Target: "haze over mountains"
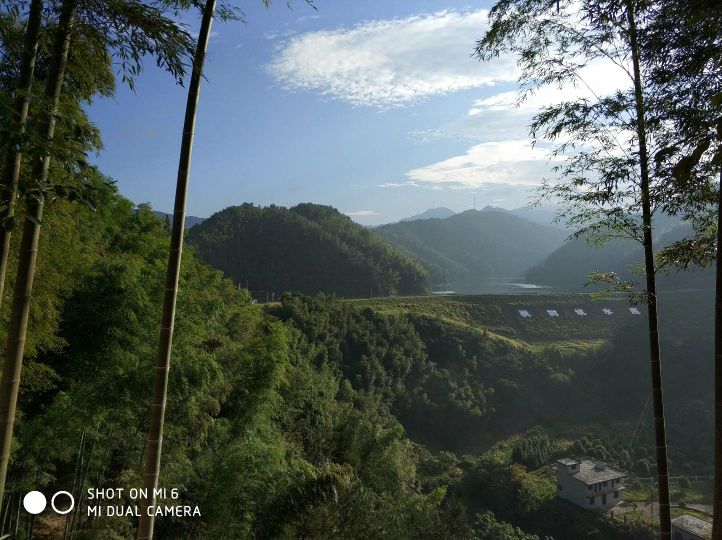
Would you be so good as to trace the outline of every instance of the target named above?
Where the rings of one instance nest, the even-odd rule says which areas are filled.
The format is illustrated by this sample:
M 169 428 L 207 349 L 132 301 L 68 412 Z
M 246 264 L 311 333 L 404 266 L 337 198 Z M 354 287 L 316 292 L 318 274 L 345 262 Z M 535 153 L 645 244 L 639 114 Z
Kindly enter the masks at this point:
M 642 248 L 632 241 L 613 240 L 603 247 L 591 247 L 582 239 L 567 240 L 571 232 L 558 225 L 552 225 L 554 208 L 523 208 L 507 210 L 493 206 L 457 213 L 446 207 L 436 207 L 396 222 L 369 229 L 361 226 L 331 207 L 306 203 L 288 209 L 274 205 L 264 208 L 248 204 L 228 208 L 209 218 L 187 217 L 188 238 L 200 257 L 235 280 L 237 284 L 258 290 L 332 293 L 342 297 L 361 297 L 403 294 L 426 294 L 432 290 L 471 294 L 539 290 L 563 292 L 578 292 L 599 289 L 599 285 L 588 285 L 588 276 L 592 271 L 615 272 L 623 279 L 641 281 L 631 268 L 642 259 Z M 659 289 L 705 289 L 713 286 L 711 272 L 697 270 L 659 275 Z M 665 217 L 655 224 L 656 249 L 684 237 L 690 227 Z M 170 219 L 170 214 L 154 211 L 161 218 Z
M 552 253 L 542 262 L 524 273 L 526 280 L 533 283 L 547 286 L 557 291 L 574 292 L 598 288 L 600 285 L 588 284 L 587 276 L 593 271 L 608 272 L 616 272 L 622 279 L 641 282 L 644 278 L 635 267 L 643 260 L 642 246 L 631 240 L 615 239 L 600 247 L 590 246 L 582 239 L 571 239 Z M 692 269 L 683 272 L 671 269 L 667 272 L 661 272 L 658 276 L 658 289 L 710 289 L 714 287 L 714 275 L 710 270 Z M 690 226 L 668 219 L 657 223 L 655 249 L 657 250 L 683 238 L 692 232 Z
M 487 207 L 482 210 L 470 210 L 442 219 L 420 219 L 381 226 L 373 229 L 380 237 L 421 261 L 428 270 L 435 285 L 461 292 L 488 292 L 496 287 L 493 283 L 520 278 L 528 270 L 541 262 L 561 245 L 568 234 L 556 227 L 541 224 L 519 217 L 516 213 L 493 207 Z

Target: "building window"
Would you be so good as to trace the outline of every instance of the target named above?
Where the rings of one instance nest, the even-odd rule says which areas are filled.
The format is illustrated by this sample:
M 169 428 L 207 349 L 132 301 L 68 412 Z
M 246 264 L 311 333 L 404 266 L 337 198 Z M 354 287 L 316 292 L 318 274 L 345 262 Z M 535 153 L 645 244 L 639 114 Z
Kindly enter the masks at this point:
M 572 471 L 576 470 L 576 464 L 572 464 L 574 465 L 570 465 L 572 466 L 570 467 Z
M 589 505 L 593 505 L 594 503 L 594 497 L 588 497 Z
M 607 486 L 608 482 L 606 481 L 604 481 L 602 485 L 605 487 Z
M 559 491 L 562 491 L 563 490 L 563 486 L 561 484 L 557 484 L 557 487 Z
M 588 487 L 588 490 L 592 490 L 593 488 L 593 486 L 591 485 L 586 486 Z
M 615 491 L 614 494 L 614 498 L 617 499 L 619 498 L 619 491 Z

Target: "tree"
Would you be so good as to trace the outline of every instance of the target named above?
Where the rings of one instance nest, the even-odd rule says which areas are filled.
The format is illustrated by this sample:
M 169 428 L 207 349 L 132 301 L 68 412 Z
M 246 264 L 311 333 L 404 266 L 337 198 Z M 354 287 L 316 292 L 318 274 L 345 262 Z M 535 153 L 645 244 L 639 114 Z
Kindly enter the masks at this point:
M 716 263 L 715 342 L 715 452 L 714 516 L 722 516 L 722 268 L 718 256 L 722 243 L 722 109 L 722 65 L 719 52 L 722 45 L 722 36 L 719 29 L 722 24 L 722 6 L 712 0 L 660 2 L 656 16 L 647 33 L 643 49 L 647 62 L 653 67 L 650 80 L 664 106 L 660 113 L 661 120 L 673 128 L 666 131 L 655 160 L 658 171 L 666 180 L 667 190 L 676 197 L 678 213 L 694 225 L 695 235 L 671 246 L 661 254 L 670 264 L 685 269 L 691 266 L 707 266 Z M 713 539 L 722 540 L 722 520 L 714 519 Z
M 20 248 L 20 262 L 17 273 L 12 305 L 12 315 L 7 339 L 5 359 L 0 386 L 0 426 L 2 433 L 0 440 L 0 506 L 2 502 L 10 454 L 17 400 L 27 328 L 40 229 L 44 204 L 42 197 L 29 203 Z M 48 104 L 43 113 L 38 126 L 48 142 L 52 142 L 56 120 L 56 114 L 61 92 L 70 43 L 71 31 L 77 0 L 64 0 L 54 41 L 52 59 L 45 94 Z M 50 162 L 50 155 L 46 152 L 40 160 L 36 158 L 33 164 L 32 177 L 37 179 L 39 185 L 46 184 Z
M 160 467 L 163 431 L 175 314 L 185 226 L 186 200 L 190 174 L 190 166 L 195 128 L 196 115 L 205 57 L 216 5 L 216 0 L 206 0 L 203 10 L 201 25 L 189 86 L 179 162 L 170 249 L 167 268 L 166 282 L 161 319 L 161 328 L 157 358 L 154 370 L 150 420 L 143 478 L 143 486 L 147 491 L 147 495 L 142 499 L 137 538 L 142 539 L 153 538 L 154 514 L 148 511 L 156 505 L 154 491 L 157 487 Z
M 79 3 L 78 26 L 83 26 L 82 38 L 95 44 L 95 53 L 104 56 L 106 48 L 112 48 L 120 62 L 124 80 L 133 86 L 133 76 L 140 72 L 139 55 L 154 54 L 158 56 L 158 64 L 173 72 L 182 73 L 183 69 L 180 62 L 184 54 L 173 54 L 173 48 L 184 47 L 183 29 L 170 26 L 172 22 L 159 16 L 160 11 L 135 0 L 127 0 L 123 2 L 110 2 L 100 7 L 94 3 Z M 5 135 L 5 148 L 0 179 L 0 283 L 0 304 L 3 297 L 13 225 L 13 219 L 21 169 L 25 127 L 32 90 L 36 59 L 41 32 L 41 20 L 43 12 L 43 0 L 32 0 L 29 8 L 24 40 L 23 53 L 17 78 L 10 129 Z M 121 29 L 129 24 L 143 30 L 139 33 L 124 33 Z
M 35 146 L 30 153 L 31 173 L 28 183 L 23 187 L 26 209 L 8 331 L 0 394 L 0 507 L 6 481 L 24 352 L 44 205 L 48 196 L 66 196 L 71 200 L 89 200 L 95 189 L 92 183 L 86 182 L 82 171 L 87 165 L 73 146 L 55 145 L 54 136 L 64 84 L 72 37 L 82 34 L 84 40 L 95 42 L 94 57 L 109 58 L 108 50 L 113 49 L 119 58 L 124 80 L 131 81 L 140 72 L 142 55 L 149 54 L 156 56 L 158 64 L 179 77 L 183 72 L 183 59 L 190 41 L 187 32 L 162 15 L 162 11 L 132 0 L 103 4 L 106 10 L 94 10 L 95 4 L 87 5 L 77 0 L 63 0 L 57 25 L 54 32 L 44 95 L 40 104 L 39 120 L 35 130 Z M 49 182 L 48 177 L 53 154 L 62 165 L 79 173 L 80 183 L 77 189 Z M 92 69 L 94 62 L 88 62 L 85 69 Z M 84 81 L 94 81 L 91 76 Z
M 533 138 L 557 143 L 551 155 L 560 161 L 554 168 L 559 183 L 545 182 L 539 196 L 561 201 L 561 218 L 577 229 L 576 236 L 586 236 L 600 243 L 619 237 L 637 240 L 644 249 L 645 289 L 632 297 L 647 304 L 660 514 L 660 537 L 669 539 L 671 532 L 668 469 L 658 322 L 656 280 L 657 267 L 653 249 L 653 216 L 656 211 L 665 211 L 671 205 L 650 171 L 651 142 L 666 125 L 651 121 L 657 102 L 649 92 L 645 76 L 649 73 L 640 49 L 641 35 L 652 16 L 650 5 L 629 0 L 576 3 L 553 0 L 502 0 L 490 11 L 491 27 L 475 50 L 480 59 L 487 60 L 507 51 L 517 52 L 521 71 L 521 86 L 524 97 L 542 88 L 572 86 L 575 97 L 561 103 L 544 107 L 534 118 L 531 128 Z M 585 80 L 586 71 L 601 64 L 621 70 L 628 82 L 606 95 L 600 93 Z M 620 284 L 614 275 L 599 275 L 604 279 L 631 291 L 631 283 Z
M 24 39 L 23 53 L 16 84 L 12 115 L 12 121 L 10 131 L 7 135 L 5 152 L 0 179 L 0 232 L 0 306 L 2 303 L 11 238 L 11 226 L 9 219 L 13 217 L 17 189 L 22 161 L 22 142 L 29 106 L 40 34 L 43 5 L 43 0 L 32 0 L 29 10 Z

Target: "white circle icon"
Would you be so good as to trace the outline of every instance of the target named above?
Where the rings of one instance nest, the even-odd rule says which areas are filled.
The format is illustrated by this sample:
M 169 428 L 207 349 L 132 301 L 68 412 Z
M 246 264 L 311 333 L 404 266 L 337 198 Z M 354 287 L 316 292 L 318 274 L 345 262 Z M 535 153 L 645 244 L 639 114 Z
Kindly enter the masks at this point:
M 75 502 L 73 496 L 69 492 L 65 491 L 59 491 L 55 493 L 51 499 L 51 506 L 55 512 L 62 515 L 68 513 L 73 510 Z M 66 495 L 70 500 L 70 504 L 68 508 L 63 510 L 60 510 L 56 507 L 55 502 L 56 498 L 60 495 Z
M 23 505 L 26 511 L 31 514 L 40 514 L 46 508 L 47 502 L 46 498 L 41 492 L 37 491 L 30 491 L 24 496 L 23 501 Z

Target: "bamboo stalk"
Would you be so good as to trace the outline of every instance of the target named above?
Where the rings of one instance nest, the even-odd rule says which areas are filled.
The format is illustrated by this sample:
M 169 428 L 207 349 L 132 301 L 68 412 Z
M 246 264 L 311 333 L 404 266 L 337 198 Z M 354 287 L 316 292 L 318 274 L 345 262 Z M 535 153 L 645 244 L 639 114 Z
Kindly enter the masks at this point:
M 644 98 L 642 88 L 639 48 L 634 9 L 632 0 L 626 0 L 627 16 L 629 27 L 629 39 L 632 56 L 635 102 L 640 164 L 640 187 L 642 207 L 643 241 L 645 265 L 650 353 L 650 361 L 652 388 L 658 485 L 660 536 L 661 540 L 669 540 L 671 536 L 671 519 L 665 419 L 663 397 L 660 344 L 659 343 L 658 312 L 656 288 L 656 272 L 653 249 L 652 222 L 648 153 L 647 147 Z
M 158 354 L 154 368 L 150 423 L 147 441 L 143 483 L 147 496 L 142 499 L 137 538 L 145 540 L 153 538 L 155 495 L 154 491 L 158 486 L 158 482 L 162 449 L 162 439 L 167 393 L 177 295 L 184 236 L 186 203 L 197 109 L 204 62 L 215 10 L 216 0 L 206 0 L 203 12 L 201 25 L 188 93 L 179 162 L 171 239 L 162 312 Z
M 44 202 L 41 194 L 38 198 L 29 200 L 20 247 L 19 260 L 13 296 L 10 322 L 9 322 L 2 378 L 0 382 L 0 505 L 4 493 L 11 448 L 12 438 L 27 330 Z M 61 93 L 70 44 L 71 32 L 77 0 L 63 0 L 57 32 L 54 40 L 52 58 L 45 93 L 47 108 L 43 108 L 38 127 L 39 133 L 47 146 L 44 150 L 42 159 L 38 159 L 32 166 L 32 181 L 43 185 L 47 180 L 50 161 L 49 146 L 53 139 L 56 120 L 56 113 Z
M 76 458 L 76 462 L 74 470 L 73 480 L 71 489 L 71 493 L 75 494 L 77 486 L 77 481 L 79 474 L 79 470 L 81 462 L 83 450 L 85 435 L 85 428 L 81 432 L 80 443 L 79 441 L 78 453 Z M 63 535 L 63 540 L 66 540 L 68 535 L 71 515 L 67 514 L 65 517 L 65 523 Z
M 713 540 L 722 540 L 722 262 L 719 255 L 722 244 L 722 168 L 719 173 L 720 179 L 717 214 L 717 250 L 716 273 L 715 317 L 715 430 L 714 471 L 713 522 L 713 531 L 712 536 Z M 722 143 L 722 121 L 720 121 L 719 130 L 719 138 Z
M 0 178 L 1 193 L 0 201 L 7 206 L 0 215 L 0 219 L 4 222 L 14 216 L 14 208 L 22 160 L 22 138 L 24 134 L 30 101 L 40 33 L 43 0 L 32 0 L 30 6 L 24 39 L 23 53 L 16 86 L 12 112 L 12 119 L 11 132 L 17 141 L 10 140 L 6 148 Z M 0 227 L 0 305 L 2 304 L 12 232 L 6 225 Z

